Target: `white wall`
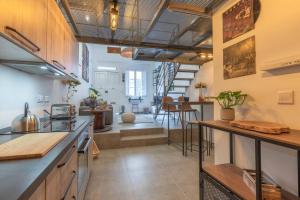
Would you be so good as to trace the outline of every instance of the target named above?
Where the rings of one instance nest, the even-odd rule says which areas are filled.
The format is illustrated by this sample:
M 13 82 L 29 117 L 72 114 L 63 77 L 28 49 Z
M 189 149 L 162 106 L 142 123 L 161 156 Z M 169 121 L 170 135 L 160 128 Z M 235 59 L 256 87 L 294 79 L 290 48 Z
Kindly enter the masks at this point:
M 94 45 L 89 45 L 91 48 L 91 54 L 94 55 L 91 59 L 92 66 L 94 71 L 97 71 L 97 66 L 112 67 L 116 67 L 118 72 L 121 74 L 129 70 L 137 70 L 146 71 L 147 75 L 147 95 L 139 106 L 139 108 L 141 111 L 143 107 L 150 107 L 153 100 L 153 87 L 152 85 L 153 81 L 152 74 L 154 69 L 157 64 L 156 62 L 137 61 L 127 58 L 122 57 L 118 54 L 107 54 L 107 46 L 103 45 Z M 125 93 L 125 83 L 120 78 L 120 87 L 122 88 L 120 94 L 120 99 L 121 105 L 125 105 L 127 111 L 131 111 L 131 105 L 128 101 L 128 98 Z M 117 106 L 118 107 L 113 110 L 120 113 L 120 106 Z
M 243 106 L 237 109 L 237 119 L 261 120 L 278 122 L 286 124 L 295 129 L 300 129 L 299 117 L 300 103 L 300 79 L 299 68 L 293 68 L 270 73 L 265 73 L 259 70 L 265 62 L 287 56 L 294 55 L 300 52 L 300 28 L 299 24 L 300 12 L 300 1 L 290 0 L 278 0 L 274 1 L 266 0 L 261 0 L 261 13 L 256 24 L 255 30 L 249 32 L 224 44 L 223 45 L 222 26 L 222 16 L 223 12 L 233 5 L 238 0 L 229 0 L 226 4 L 221 7 L 213 16 L 214 80 L 215 95 L 224 90 L 241 90 L 249 95 L 249 97 Z M 287 190 L 296 194 L 297 192 L 297 171 L 296 152 L 292 150 L 268 144 L 262 144 L 262 168 L 269 174 L 282 186 Z M 226 80 L 223 79 L 223 48 L 227 47 L 255 34 L 256 42 L 256 52 L 257 74 Z M 241 167 L 254 167 L 254 142 L 248 139 L 236 137 L 236 163 Z M 216 156 L 216 163 L 220 163 L 228 161 L 228 154 L 223 152 L 228 152 L 227 137 L 222 134 L 217 134 L 215 138 Z M 295 91 L 295 105 L 277 105 L 277 91 L 291 89 Z M 216 103 L 215 108 L 215 119 L 219 118 L 220 107 Z
M 60 81 L 21 72 L 11 68 L 0 65 L 0 129 L 10 126 L 13 119 L 18 115 L 24 112 L 24 103 L 28 101 L 30 108 L 31 112 L 40 116 L 43 117 L 44 115 L 43 109 L 47 109 L 49 112 L 51 104 L 56 103 L 63 103 L 64 97 L 66 96 L 67 90 L 66 85 Z M 80 79 L 82 84 L 78 88 L 78 92 L 74 96 L 71 101 L 71 103 L 75 104 L 78 108 L 80 101 L 84 98 L 88 96 L 88 88 L 90 87 L 90 83 L 85 82 L 84 80 Z M 50 104 L 43 105 L 37 103 L 37 95 L 49 96 Z M 81 78 L 81 68 L 79 71 L 79 75 Z M 92 75 L 90 72 L 90 78 Z

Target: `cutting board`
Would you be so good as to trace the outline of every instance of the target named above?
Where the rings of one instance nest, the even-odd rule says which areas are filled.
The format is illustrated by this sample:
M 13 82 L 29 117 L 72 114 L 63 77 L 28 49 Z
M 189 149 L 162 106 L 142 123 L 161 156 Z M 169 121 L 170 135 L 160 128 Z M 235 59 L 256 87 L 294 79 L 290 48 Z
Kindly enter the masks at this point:
M 290 129 L 286 126 L 281 124 L 271 122 L 255 121 L 242 121 L 236 120 L 238 121 L 231 121 L 230 123 L 232 126 L 244 129 L 251 130 L 268 134 L 277 134 L 288 133 Z
M 12 160 L 21 159 L 38 158 L 42 157 L 46 154 L 56 145 L 69 134 L 66 132 L 61 132 L 59 133 L 37 133 L 27 134 L 14 139 L 0 145 L 0 160 Z

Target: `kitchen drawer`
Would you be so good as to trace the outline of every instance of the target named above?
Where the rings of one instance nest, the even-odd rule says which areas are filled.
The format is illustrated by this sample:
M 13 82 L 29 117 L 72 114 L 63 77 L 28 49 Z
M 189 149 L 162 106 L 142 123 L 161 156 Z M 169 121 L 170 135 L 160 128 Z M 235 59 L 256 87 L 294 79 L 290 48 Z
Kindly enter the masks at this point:
M 70 183 L 69 184 L 66 192 L 62 199 L 63 200 L 77 200 L 77 176 L 78 175 L 74 174 L 71 180 L 73 181 Z
M 64 195 L 75 173 L 76 175 L 77 173 L 77 147 L 74 142 L 72 147 L 65 155 L 62 159 L 58 166 L 59 170 L 60 168 L 61 182 L 61 192 L 62 196 Z

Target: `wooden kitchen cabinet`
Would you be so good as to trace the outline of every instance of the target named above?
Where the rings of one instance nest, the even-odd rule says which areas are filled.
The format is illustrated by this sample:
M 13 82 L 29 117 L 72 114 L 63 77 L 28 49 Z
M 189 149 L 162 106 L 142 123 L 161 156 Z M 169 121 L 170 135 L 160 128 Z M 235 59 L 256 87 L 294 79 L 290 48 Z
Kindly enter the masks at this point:
M 47 182 L 43 181 L 31 196 L 28 200 L 46 200 L 46 183 Z
M 78 43 L 71 29 L 67 24 L 65 27 L 65 48 L 66 46 L 65 53 L 65 62 L 68 69 L 68 70 L 76 75 L 78 75 L 78 64 L 77 60 L 78 56 Z
M 72 194 L 71 197 L 75 196 L 76 199 L 77 197 L 77 162 L 77 145 L 74 143 L 71 148 L 67 151 L 63 157 L 58 163 L 56 167 L 54 167 L 46 179 L 46 200 L 57 200 L 66 199 L 65 197 L 71 194 Z M 74 185 L 76 185 L 76 194 L 74 191 Z
M 48 0 L 25 0 L 0 0 L 0 6 L 1 10 L 0 19 L 0 31 L 11 38 L 18 43 L 35 54 L 44 59 L 46 59 L 47 32 L 47 8 Z
M 48 13 L 47 34 L 47 61 L 51 64 L 53 64 L 60 68 L 66 68 L 65 57 L 65 41 L 64 32 L 65 20 L 57 4 L 54 0 L 48 0 Z

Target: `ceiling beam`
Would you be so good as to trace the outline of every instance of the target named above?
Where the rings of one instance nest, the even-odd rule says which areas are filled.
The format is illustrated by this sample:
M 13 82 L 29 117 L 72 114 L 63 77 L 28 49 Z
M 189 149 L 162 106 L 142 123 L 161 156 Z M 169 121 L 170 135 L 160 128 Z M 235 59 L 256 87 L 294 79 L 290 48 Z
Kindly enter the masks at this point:
M 205 62 L 197 60 L 193 61 L 191 61 L 187 59 L 176 59 L 160 58 L 159 59 L 153 58 L 145 57 L 141 57 L 136 60 L 148 61 L 161 62 L 177 62 L 183 64 L 199 65 L 203 64 Z
M 146 38 L 153 28 L 159 19 L 160 17 L 163 13 L 163 12 L 167 7 L 170 1 L 171 0 L 162 0 L 160 3 L 160 4 L 157 10 L 148 26 L 146 30 L 144 35 L 144 39 Z
M 79 31 L 77 27 L 72 14 L 70 8 L 69 2 L 66 0 L 61 0 L 62 5 L 69 19 L 73 29 L 75 33 L 75 35 L 79 35 Z
M 127 46 L 132 47 L 136 47 L 153 48 L 169 50 L 185 52 L 203 52 L 212 53 L 212 48 L 202 47 L 193 47 L 178 45 L 160 44 L 156 43 L 142 42 L 131 41 L 129 40 L 107 39 L 95 37 L 80 36 L 76 36 L 76 37 L 79 42 L 88 43 L 100 44 L 107 45 Z
M 194 42 L 193 42 L 192 46 L 195 47 L 197 46 L 212 36 L 212 32 L 210 31 L 207 32 L 199 37 L 199 39 Z
M 172 44 L 179 40 L 183 35 L 187 32 L 199 22 L 200 19 L 201 21 L 201 17 L 198 17 L 192 21 L 191 24 L 190 24 L 182 30 L 176 35 L 175 36 L 169 43 L 170 44 Z

